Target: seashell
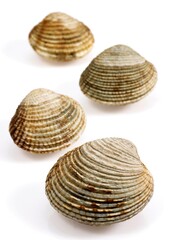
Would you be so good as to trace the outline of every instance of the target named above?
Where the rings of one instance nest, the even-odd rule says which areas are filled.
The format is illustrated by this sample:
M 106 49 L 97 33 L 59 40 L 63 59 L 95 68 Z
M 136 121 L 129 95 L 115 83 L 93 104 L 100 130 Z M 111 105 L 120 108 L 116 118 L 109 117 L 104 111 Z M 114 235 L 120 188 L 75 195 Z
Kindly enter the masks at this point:
M 157 79 L 157 73 L 155 67 L 136 52 L 128 46 L 122 45 L 116 45 L 112 47 L 107 49 L 101 53 L 94 59 L 92 61 L 82 74 L 80 80 L 80 87 L 83 93 L 88 97 L 96 101 L 104 104 L 115 105 L 122 105 L 132 103 L 137 101 L 141 99 L 153 88 L 156 83 Z
M 50 14 L 44 18 L 41 22 L 32 29 L 29 35 L 29 41 L 32 47 L 39 55 L 43 57 L 60 61 L 68 61 L 83 57 L 85 55 L 90 51 L 94 43 L 94 39 L 93 35 L 88 27 L 81 22 L 64 13 L 56 12 Z
M 36 153 L 46 153 L 55 151 L 59 150 L 68 146 L 72 143 L 79 138 L 85 127 L 85 116 L 84 112 L 82 108 L 76 101 L 69 97 L 64 95 L 58 94 L 52 91 L 45 89 L 35 89 L 28 94 L 23 100 L 18 107 L 15 114 L 11 120 L 9 130 L 11 136 L 16 145 L 25 150 Z
M 52 206 L 64 215 L 79 222 L 92 225 L 105 225 L 120 222 L 129 219 L 141 211 L 149 201 L 153 193 L 153 179 L 150 173 L 143 163 L 140 160 L 135 146 L 128 140 L 117 138 L 106 138 L 89 142 L 69 152 L 60 158 L 50 171 L 46 180 L 46 194 Z

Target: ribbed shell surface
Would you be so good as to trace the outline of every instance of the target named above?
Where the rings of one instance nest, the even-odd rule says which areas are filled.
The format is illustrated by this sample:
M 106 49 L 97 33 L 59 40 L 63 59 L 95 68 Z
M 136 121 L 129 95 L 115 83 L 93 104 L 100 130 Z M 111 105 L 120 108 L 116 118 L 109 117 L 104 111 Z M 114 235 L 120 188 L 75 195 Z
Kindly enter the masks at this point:
M 143 163 L 141 162 L 135 147 L 130 141 L 118 138 L 106 138 L 87 143 L 69 152 L 59 159 L 50 171 L 46 180 L 46 193 L 52 206 L 64 215 L 70 218 L 86 224 L 95 225 L 105 225 L 120 222 L 128 219 L 132 217 L 142 210 L 149 201 L 153 193 L 153 179 L 150 173 Z
M 80 87 L 83 93 L 90 98 L 101 103 L 113 105 L 121 105 L 135 102 L 141 99 L 153 88 L 156 83 L 157 79 L 157 73 L 155 67 L 136 52 L 128 46 L 122 45 L 116 45 L 112 47 L 107 49 L 97 56 L 89 65 L 84 71 L 81 76 L 80 81 Z
M 73 99 L 63 95 L 58 94 L 52 91 L 45 89 L 35 89 L 26 96 L 18 107 L 15 114 L 11 120 L 9 129 L 11 137 L 16 144 L 21 148 L 28 151 L 36 153 L 43 153 L 52 152 L 64 148 L 68 146 L 77 139 L 83 131 L 85 127 L 85 115 L 80 105 Z
M 87 54 L 91 49 L 94 42 L 94 38 L 89 28 L 81 22 L 63 13 L 57 12 L 56 13 L 52 13 L 47 16 L 37 25 L 32 29 L 29 35 L 29 41 L 31 45 L 36 52 L 43 57 L 60 61 L 69 61 L 78 58 L 80 58 Z

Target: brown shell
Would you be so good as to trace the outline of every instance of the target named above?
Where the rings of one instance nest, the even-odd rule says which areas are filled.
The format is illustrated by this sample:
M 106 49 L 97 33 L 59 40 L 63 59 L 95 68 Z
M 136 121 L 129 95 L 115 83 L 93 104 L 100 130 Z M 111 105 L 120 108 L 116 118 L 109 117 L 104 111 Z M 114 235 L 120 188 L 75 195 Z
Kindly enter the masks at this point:
M 156 83 L 157 79 L 157 73 L 155 67 L 136 52 L 128 46 L 122 45 L 116 45 L 112 47 L 107 49 L 100 54 L 94 59 L 92 61 L 82 74 L 80 80 L 80 87 L 82 91 L 85 95 L 93 100 L 104 104 L 115 105 L 120 105 L 132 103 L 137 101 L 141 99 L 153 88 Z
M 11 120 L 9 128 L 10 134 L 12 138 L 16 145 L 25 150 L 36 153 L 46 153 L 55 151 L 59 150 L 68 146 L 73 142 L 77 140 L 83 131 L 85 127 L 85 116 L 84 112 L 82 108 L 76 101 L 71 98 L 64 95 L 58 94 L 52 91 L 45 89 L 35 89 L 28 94 L 23 100 L 18 107 L 15 114 Z
M 68 61 L 83 57 L 85 55 L 90 51 L 94 43 L 94 39 L 93 35 L 88 27 L 81 22 L 75 19 L 64 13 L 56 12 L 57 13 L 52 13 L 47 16 L 38 24 L 32 29 L 29 35 L 29 41 L 32 47 L 40 56 L 51 59 L 59 61 Z
M 140 160 L 135 146 L 128 140 L 117 138 L 104 138 L 87 143 L 69 152 L 60 158 L 50 171 L 46 180 L 46 193 L 50 202 L 53 207 L 64 215 L 79 222 L 92 225 L 103 225 L 120 222 L 129 219 L 141 211 L 149 201 L 153 193 L 153 179 L 150 173 L 144 164 Z

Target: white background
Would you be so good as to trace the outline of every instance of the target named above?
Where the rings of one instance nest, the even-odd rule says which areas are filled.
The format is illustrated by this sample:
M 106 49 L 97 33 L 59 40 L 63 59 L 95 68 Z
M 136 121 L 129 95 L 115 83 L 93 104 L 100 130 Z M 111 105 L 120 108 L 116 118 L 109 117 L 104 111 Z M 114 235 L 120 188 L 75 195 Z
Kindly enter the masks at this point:
M 159 239 L 162 235 L 164 239 L 169 239 L 168 227 L 169 201 L 168 185 L 169 179 L 169 145 L 168 141 L 169 129 L 169 118 L 168 114 L 169 104 L 169 26 L 168 0 L 157 1 L 145 0 L 140 1 L 132 0 L 84 0 L 36 0 L 32 1 L 14 0 L 1 1 L 0 12 L 0 239 L 6 240 L 11 239 L 24 240 L 45 239 L 75 239 L 118 239 Z M 68 219 L 57 213 L 49 204 L 44 192 L 46 175 L 58 158 L 69 150 L 89 140 L 110 136 L 115 137 L 122 137 L 130 140 L 137 146 L 140 157 L 147 166 L 154 177 L 155 187 L 153 198 L 143 211 L 133 218 L 125 222 L 105 227 L 92 227 L 79 224 Z M 29 91 L 40 87 L 47 88 L 72 97 L 82 104 L 87 116 L 87 125 L 83 135 L 75 144 L 62 151 L 47 155 L 34 155 L 23 151 L 14 144 L 9 135 L 8 128 L 9 122 L 20 102 Z M 81 92 L 78 84 L 81 73 L 93 58 L 103 50 L 116 44 L 127 44 L 156 66 L 158 73 L 158 83 L 151 93 L 139 102 L 128 106 L 116 107 L 106 106 L 94 103 L 86 98 Z M 28 34 L 34 25 L 40 21 L 48 14 L 55 11 L 62 11 L 82 21 L 90 27 L 95 37 L 95 44 L 90 54 L 75 62 L 62 64 L 48 61 L 40 58 L 31 48 L 28 42 Z

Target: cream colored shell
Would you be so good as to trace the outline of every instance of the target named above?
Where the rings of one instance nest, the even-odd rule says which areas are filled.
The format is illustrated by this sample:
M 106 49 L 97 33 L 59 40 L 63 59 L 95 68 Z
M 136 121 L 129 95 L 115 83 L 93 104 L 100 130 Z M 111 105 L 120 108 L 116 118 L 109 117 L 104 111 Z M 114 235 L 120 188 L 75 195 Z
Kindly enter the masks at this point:
M 136 52 L 128 46 L 122 45 L 116 45 L 112 47 L 107 49 L 97 56 L 89 65 L 84 71 L 81 76 L 80 81 L 80 87 L 83 93 L 88 97 L 96 101 L 104 104 L 115 105 L 120 105 L 132 103 L 137 101 L 141 99 L 153 88 L 156 83 L 157 79 L 157 73 L 155 67 Z
M 64 13 L 56 12 L 50 14 L 44 18 L 41 22 L 32 29 L 29 35 L 29 41 L 32 47 L 37 53 L 43 57 L 59 61 L 68 61 L 83 57 L 85 55 L 90 51 L 94 43 L 94 39 L 93 35 L 88 27 L 81 22 Z
M 11 120 L 9 129 L 11 137 L 16 144 L 21 148 L 28 151 L 36 153 L 46 153 L 56 151 L 66 147 L 79 138 L 85 127 L 85 116 L 84 112 L 82 108 L 76 101 L 71 98 L 54 92 L 46 89 L 35 89 L 28 94 L 23 100 L 18 107 L 15 114 Z
M 149 201 L 153 193 L 153 179 L 150 173 L 143 163 L 140 160 L 135 146 L 128 140 L 117 138 L 104 138 L 87 143 L 69 152 L 60 158 L 50 171 L 46 180 L 46 193 L 50 202 L 53 207 L 64 215 L 79 222 L 92 225 L 105 225 L 120 222 L 129 219 L 141 211 Z

